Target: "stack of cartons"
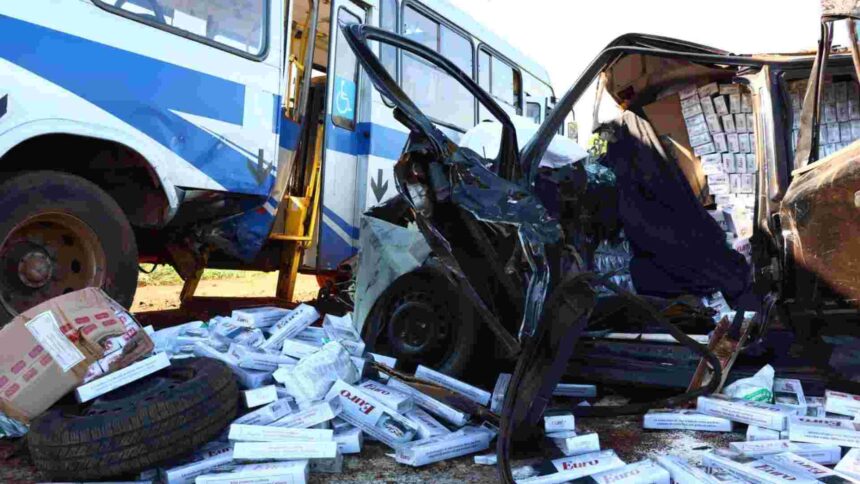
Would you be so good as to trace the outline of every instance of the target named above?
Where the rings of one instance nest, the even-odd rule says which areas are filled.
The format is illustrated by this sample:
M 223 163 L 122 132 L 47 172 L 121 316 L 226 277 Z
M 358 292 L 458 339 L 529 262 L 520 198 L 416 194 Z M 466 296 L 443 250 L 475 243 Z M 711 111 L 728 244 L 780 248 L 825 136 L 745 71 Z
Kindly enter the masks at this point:
M 822 159 L 848 146 L 860 137 L 860 86 L 852 79 L 847 78 L 825 83 L 823 93 L 820 114 L 818 159 Z M 796 151 L 799 135 L 802 106 L 807 87 L 807 80 L 789 82 L 789 95 L 792 115 L 791 136 L 792 155 Z

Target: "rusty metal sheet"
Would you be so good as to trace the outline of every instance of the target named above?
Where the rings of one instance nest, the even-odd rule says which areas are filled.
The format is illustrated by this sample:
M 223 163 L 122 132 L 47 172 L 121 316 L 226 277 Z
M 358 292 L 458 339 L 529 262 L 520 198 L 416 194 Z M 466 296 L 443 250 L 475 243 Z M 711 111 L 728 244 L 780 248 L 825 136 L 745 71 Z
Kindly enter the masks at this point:
M 823 17 L 851 17 L 860 19 L 860 0 L 822 0 L 821 3 Z

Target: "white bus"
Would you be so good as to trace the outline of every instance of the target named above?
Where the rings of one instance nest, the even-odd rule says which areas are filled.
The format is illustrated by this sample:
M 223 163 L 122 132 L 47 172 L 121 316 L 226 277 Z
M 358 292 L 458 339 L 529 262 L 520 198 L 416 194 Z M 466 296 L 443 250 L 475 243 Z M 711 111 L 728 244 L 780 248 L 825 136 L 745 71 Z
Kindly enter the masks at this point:
M 388 105 L 360 73 L 353 52 L 346 46 L 338 24 L 361 22 L 391 30 L 429 46 L 455 62 L 511 112 L 542 122 L 555 99 L 546 70 L 445 0 L 32 0 L 0 3 L 0 207 L 0 323 L 45 299 L 87 286 L 101 286 L 122 304 L 131 304 L 140 263 L 172 264 L 186 281 L 185 300 L 191 295 L 204 267 L 282 271 L 277 294 L 290 298 L 296 271 L 331 272 L 358 251 L 360 214 L 395 194 L 392 170 L 407 137 Z M 482 118 L 474 98 L 427 64 L 391 49 L 379 54 L 412 99 L 455 140 Z

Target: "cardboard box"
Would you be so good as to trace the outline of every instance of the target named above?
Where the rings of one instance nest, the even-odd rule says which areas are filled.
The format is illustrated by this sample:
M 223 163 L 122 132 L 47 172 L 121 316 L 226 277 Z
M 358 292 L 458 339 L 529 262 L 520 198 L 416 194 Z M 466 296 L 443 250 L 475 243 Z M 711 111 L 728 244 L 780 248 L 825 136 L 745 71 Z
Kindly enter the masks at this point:
M 411 395 L 417 405 L 434 415 L 458 427 L 464 426 L 470 419 L 469 415 L 429 396 L 394 378 L 391 378 L 386 385 L 400 391 Z
M 105 375 L 91 382 L 78 387 L 75 392 L 76 396 L 78 402 L 83 403 L 87 402 L 116 389 L 150 375 L 170 366 L 170 360 L 165 353 L 159 353 L 153 356 L 132 364 L 132 365 Z
M 195 484 L 305 484 L 308 478 L 309 470 L 309 464 L 307 460 L 298 460 L 283 462 L 255 464 L 236 466 L 229 472 L 200 476 L 196 479 Z
M 204 474 L 218 467 L 228 464 L 233 461 L 232 452 L 232 445 L 228 443 L 218 443 L 213 445 L 207 445 L 201 450 L 192 455 L 188 461 L 174 467 L 159 470 L 161 480 L 166 484 L 187 484 L 194 483 L 196 477 Z
M 652 409 L 647 412 L 644 417 L 643 424 L 643 429 L 670 430 L 688 430 L 697 431 L 732 432 L 732 421 L 728 419 L 702 414 L 692 410 L 682 409 Z
M 546 433 L 562 432 L 567 431 L 575 431 L 575 418 L 573 414 L 569 412 L 564 412 L 562 413 L 552 414 L 544 416 L 544 429 Z
M 842 474 L 850 477 L 856 480 L 860 480 L 860 449 L 850 449 L 834 468 L 834 470 Z
M 378 382 L 371 380 L 365 380 L 357 386 L 372 394 L 383 404 L 403 415 L 414 408 L 414 400 L 411 395 L 400 391 Z
M 463 382 L 421 365 L 419 365 L 415 372 L 415 377 L 421 379 L 435 383 L 458 393 L 481 405 L 488 405 L 492 395 L 486 391 Z
M 261 328 L 269 328 L 288 315 L 291 310 L 275 307 L 258 307 L 256 308 L 249 308 L 232 311 L 231 317 L 239 323 L 252 327 Z
M 284 428 L 283 427 L 231 424 L 229 431 L 228 437 L 230 441 L 239 442 L 280 442 L 303 441 L 329 441 L 333 440 L 333 431 L 329 429 Z
M 420 439 L 424 439 L 447 434 L 452 432 L 449 429 L 439 422 L 428 413 L 420 408 L 414 408 L 409 411 L 405 412 L 404 416 L 412 421 L 418 428 L 418 435 Z
M 649 459 L 630 464 L 620 468 L 607 471 L 572 481 L 573 484 L 670 484 L 671 479 L 669 471 Z
M 562 431 L 562 432 L 547 433 L 547 438 L 551 439 L 556 446 L 558 447 L 565 456 L 571 456 L 578 455 L 600 451 L 599 435 L 595 433 L 591 433 L 579 435 L 572 431 Z
M 269 385 L 257 389 L 247 390 L 243 392 L 247 408 L 254 408 L 272 403 L 278 400 L 278 397 L 276 389 L 274 385 Z
M 860 396 L 828 390 L 825 393 L 825 412 L 854 417 L 856 415 L 860 412 Z
M 860 447 L 860 424 L 856 424 L 849 420 L 829 418 L 792 417 L 789 426 L 789 436 L 791 441 L 826 444 L 833 444 L 853 448 Z
M 856 481 L 846 475 L 842 475 L 817 463 L 787 451 L 786 453 L 776 454 L 765 456 L 762 460 L 771 464 L 777 466 L 787 469 L 797 475 L 820 482 L 824 482 L 836 484 L 841 483 L 854 483 Z
M 786 430 L 791 413 L 774 405 L 731 398 L 720 395 L 713 395 L 706 397 L 699 397 L 697 401 L 697 411 L 703 414 L 726 418 L 730 420 L 780 431 Z
M 154 346 L 150 338 L 121 306 L 99 289 L 87 288 L 51 299 L 20 314 L 0 330 L 0 411 L 12 418 L 25 423 L 46 410 L 61 398 L 81 384 L 90 367 L 105 356 L 105 345 L 119 337 L 128 337 L 121 356 L 112 362 L 110 371 L 124 367 L 151 353 Z
M 467 426 L 455 432 L 415 441 L 400 446 L 396 449 L 395 460 L 399 463 L 418 467 L 483 451 L 489 448 L 490 441 L 494 438 L 495 434 L 484 428 Z
M 367 391 L 338 380 L 331 388 L 327 396 L 328 399 L 339 399 L 343 407 L 340 417 L 391 447 L 395 449 L 414 439 L 418 432 L 418 426 L 411 421 L 385 406 L 371 394 Z
M 283 441 L 281 442 L 235 442 L 233 448 L 233 459 L 238 460 L 287 460 L 336 458 L 338 446 L 335 441 Z
M 538 468 L 536 476 L 517 480 L 517 484 L 554 484 L 561 483 L 607 471 L 624 467 L 626 464 L 618 458 L 614 451 L 610 450 L 603 451 L 556 459 Z

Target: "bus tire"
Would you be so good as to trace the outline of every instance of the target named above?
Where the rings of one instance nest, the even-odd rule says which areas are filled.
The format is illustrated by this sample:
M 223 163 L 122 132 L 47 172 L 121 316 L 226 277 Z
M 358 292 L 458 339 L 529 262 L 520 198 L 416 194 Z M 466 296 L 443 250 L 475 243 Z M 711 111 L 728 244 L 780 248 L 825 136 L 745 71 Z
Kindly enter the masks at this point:
M 54 407 L 32 421 L 27 439 L 32 461 L 46 479 L 91 480 L 128 476 L 191 453 L 204 444 L 217 438 L 236 416 L 238 404 L 238 388 L 231 370 L 223 362 L 206 358 L 190 358 L 171 361 L 171 366 L 148 377 L 109 393 L 88 404 Z
M 138 251 L 134 233 L 125 214 L 113 198 L 95 184 L 79 176 L 53 171 L 35 171 L 17 175 L 0 184 L 0 257 L 0 327 L 18 314 L 48 299 L 89 286 L 100 287 L 122 306 L 130 307 L 136 290 L 138 273 Z

